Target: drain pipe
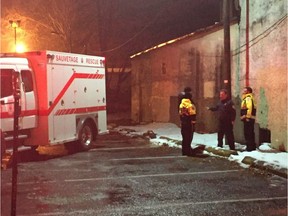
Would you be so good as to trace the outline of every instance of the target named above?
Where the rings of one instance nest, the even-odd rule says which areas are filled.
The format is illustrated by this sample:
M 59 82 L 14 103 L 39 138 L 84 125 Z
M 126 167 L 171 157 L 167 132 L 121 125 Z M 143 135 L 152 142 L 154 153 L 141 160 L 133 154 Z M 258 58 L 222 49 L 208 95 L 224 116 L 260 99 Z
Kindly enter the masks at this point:
M 249 86 L 249 68 L 250 70 L 249 66 L 250 62 L 249 55 L 250 52 L 249 47 L 249 0 L 246 0 L 246 72 L 245 79 L 246 83 L 245 81 L 246 86 Z
M 224 38 L 224 81 L 224 85 L 227 89 L 229 93 L 230 96 L 232 96 L 231 91 L 231 56 L 230 37 L 230 0 L 224 0 L 223 3 L 223 18 Z

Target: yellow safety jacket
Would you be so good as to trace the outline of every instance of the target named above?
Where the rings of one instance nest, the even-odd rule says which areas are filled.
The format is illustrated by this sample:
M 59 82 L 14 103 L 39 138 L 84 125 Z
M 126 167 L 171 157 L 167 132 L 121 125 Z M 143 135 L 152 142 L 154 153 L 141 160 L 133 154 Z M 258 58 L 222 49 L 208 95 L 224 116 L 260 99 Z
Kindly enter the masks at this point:
M 247 93 L 249 94 L 243 94 L 242 98 L 241 107 L 241 118 L 242 120 L 246 118 L 247 119 L 255 119 L 256 113 L 256 107 L 253 96 L 251 93 Z
M 192 103 L 190 99 L 189 99 L 183 98 L 185 99 L 182 99 L 180 104 L 179 107 L 179 114 L 181 118 L 181 120 L 185 120 L 196 121 L 196 108 L 194 104 Z

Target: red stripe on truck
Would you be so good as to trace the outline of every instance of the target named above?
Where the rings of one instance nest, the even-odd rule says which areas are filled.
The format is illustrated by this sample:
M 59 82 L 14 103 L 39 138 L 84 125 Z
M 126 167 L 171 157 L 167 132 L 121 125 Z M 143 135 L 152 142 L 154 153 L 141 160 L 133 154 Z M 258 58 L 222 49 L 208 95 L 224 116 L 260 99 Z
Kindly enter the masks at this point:
M 86 113 L 98 111 L 106 110 L 106 106 L 98 106 L 96 107 L 84 107 L 80 108 L 66 109 L 60 109 L 56 111 L 55 115 L 59 116 L 60 115 L 68 115 L 73 114 Z
M 58 103 L 65 93 L 74 80 L 74 79 L 78 78 L 76 79 L 102 79 L 106 76 L 103 74 L 94 74 L 78 73 L 74 73 L 65 85 L 50 107 L 49 107 L 48 111 L 48 115 L 49 115 Z
M 106 75 L 95 73 L 97 74 L 78 73 L 74 73 L 67 82 L 52 104 L 49 108 L 48 110 L 33 110 L 21 111 L 20 117 L 21 116 L 30 116 L 39 114 L 41 116 L 48 116 L 59 102 L 75 79 L 104 79 Z M 61 109 L 56 111 L 56 115 L 65 115 L 75 113 L 82 113 L 91 112 L 95 111 L 106 110 L 106 106 L 97 106 L 95 107 L 87 107 L 71 109 Z M 1 112 L 0 117 L 3 118 L 9 118 L 13 117 L 14 113 L 8 112 Z

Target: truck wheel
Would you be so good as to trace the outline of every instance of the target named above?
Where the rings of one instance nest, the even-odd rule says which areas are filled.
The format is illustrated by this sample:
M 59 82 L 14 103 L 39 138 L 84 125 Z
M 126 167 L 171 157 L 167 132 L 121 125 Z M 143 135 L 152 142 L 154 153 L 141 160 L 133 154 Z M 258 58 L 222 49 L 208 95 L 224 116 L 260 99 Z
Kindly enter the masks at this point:
M 83 126 L 79 132 L 79 144 L 80 150 L 82 150 L 86 151 L 90 149 L 92 147 L 92 143 L 95 137 L 95 133 L 94 135 L 95 130 L 92 124 L 88 122 L 87 122 L 83 124 Z

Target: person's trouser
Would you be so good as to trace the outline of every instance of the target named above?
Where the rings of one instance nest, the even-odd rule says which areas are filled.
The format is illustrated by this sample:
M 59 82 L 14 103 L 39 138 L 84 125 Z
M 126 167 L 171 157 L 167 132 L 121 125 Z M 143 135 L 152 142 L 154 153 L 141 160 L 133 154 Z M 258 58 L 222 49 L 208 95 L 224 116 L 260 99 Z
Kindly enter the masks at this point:
M 244 135 L 246 142 L 247 149 L 245 150 L 250 151 L 255 150 L 256 148 L 255 138 L 254 127 L 255 120 L 253 119 L 249 119 L 249 121 L 243 121 L 244 123 Z
M 218 145 L 219 147 L 223 147 L 223 142 L 224 134 L 226 138 L 229 146 L 231 150 L 235 150 L 235 144 L 234 139 L 233 126 L 232 122 L 221 122 L 219 123 L 218 138 Z
M 182 155 L 187 155 L 191 154 L 192 150 L 191 148 L 191 144 L 193 139 L 194 130 L 194 126 L 189 122 L 190 123 L 181 123 L 181 127 L 182 143 Z

